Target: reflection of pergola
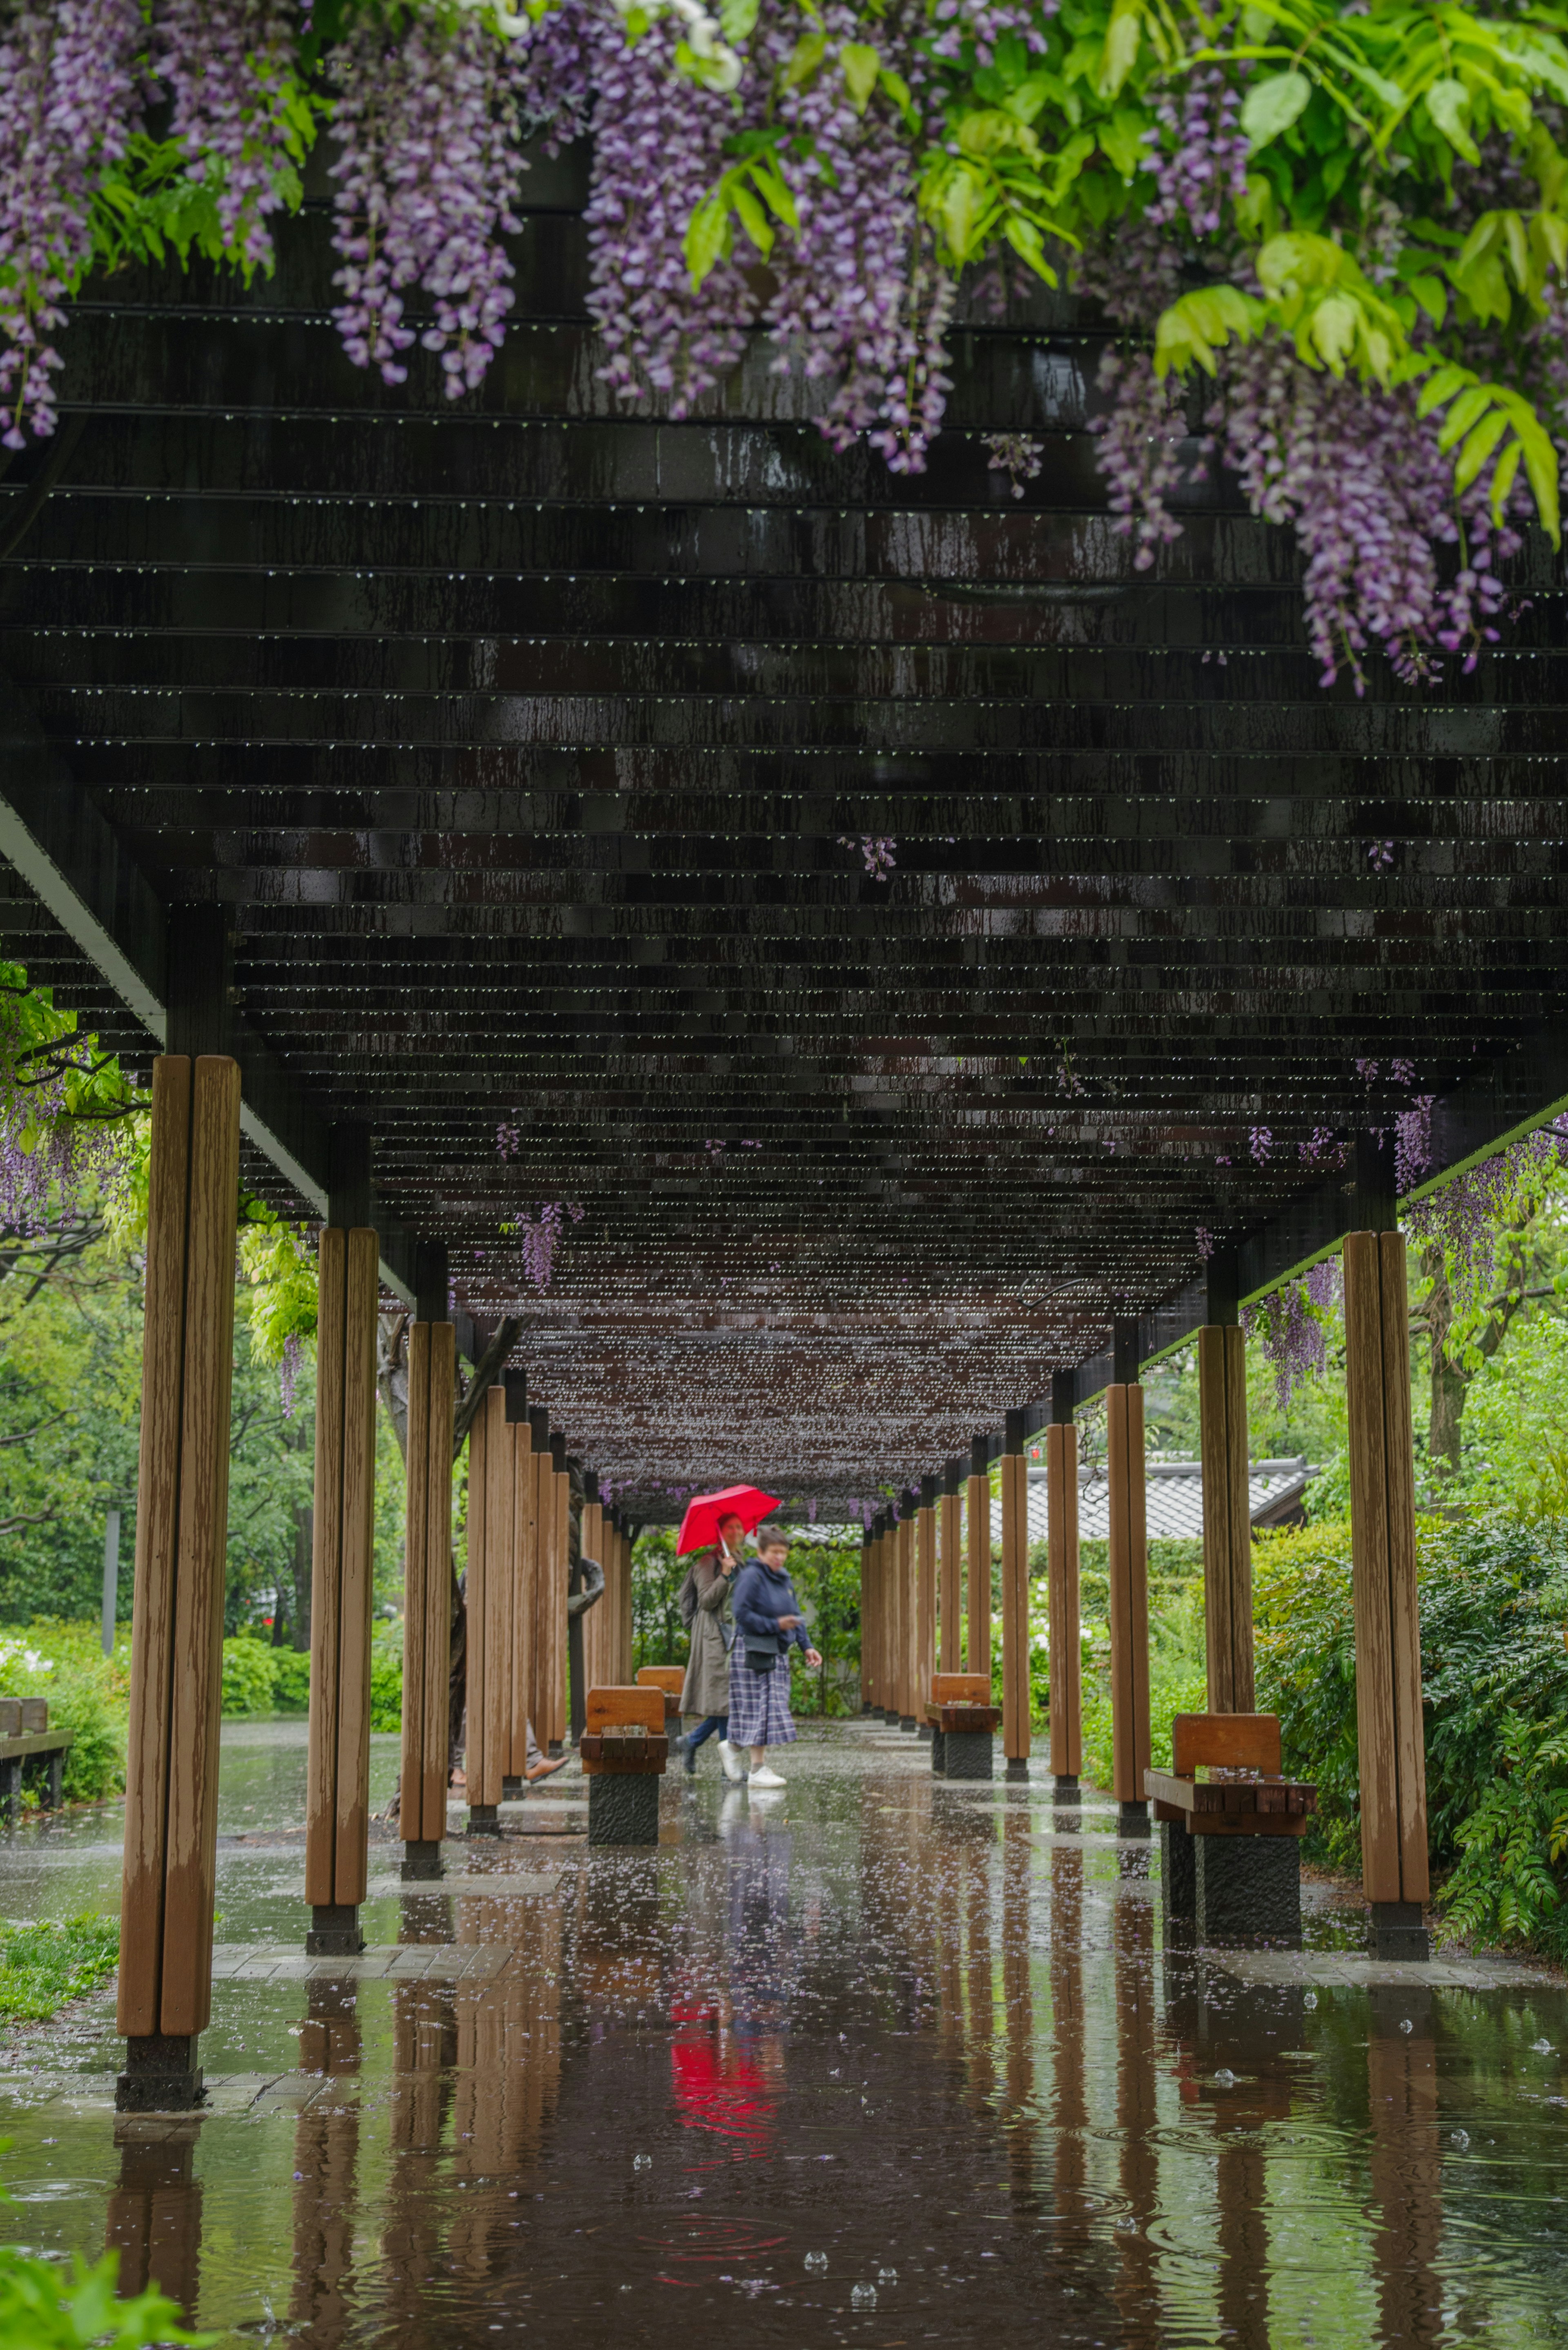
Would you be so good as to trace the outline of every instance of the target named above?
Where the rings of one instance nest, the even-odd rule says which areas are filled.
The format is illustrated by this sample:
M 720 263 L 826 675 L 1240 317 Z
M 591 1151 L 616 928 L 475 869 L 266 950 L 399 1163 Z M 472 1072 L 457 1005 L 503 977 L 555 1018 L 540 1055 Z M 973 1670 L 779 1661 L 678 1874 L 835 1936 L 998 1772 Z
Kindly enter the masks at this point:
M 496 1611 L 469 1633 L 495 1691 L 501 1776 L 514 1775 L 516 1717 L 560 1661 L 507 1559 L 566 1560 L 534 1461 L 549 1441 L 594 1464 L 618 1505 L 595 1543 L 738 1471 L 836 1513 L 909 1489 L 867 1550 L 867 1697 L 901 1713 L 959 1617 L 958 1487 L 1005 1451 L 1004 1622 L 1018 1627 L 1024 1439 L 1048 1422 L 1065 1495 L 1074 1405 L 1109 1385 L 1118 1704 L 1129 1727 L 1118 1794 L 1141 1800 L 1141 1360 L 1204 1326 L 1212 1704 L 1251 1705 L 1243 1422 L 1232 1378 L 1237 1302 L 1358 1231 L 1347 1265 L 1370 1895 L 1408 1915 L 1425 1870 L 1393 1127 L 1426 1180 L 1539 1118 L 1566 1093 L 1555 576 L 1540 548 L 1510 652 L 1434 686 L 1323 693 L 1302 648 L 1292 546 L 1207 488 L 1194 493 L 1183 540 L 1142 575 L 1106 517 L 1085 436 L 1101 330 L 1061 306 L 961 331 L 950 421 L 923 477 L 828 450 L 759 348 L 708 414 L 678 426 L 616 411 L 584 320 L 580 157 L 532 172 L 517 322 L 481 394 L 448 409 L 432 364 L 395 392 L 349 369 L 326 323 L 330 265 L 319 211 L 286 236 L 275 281 L 106 280 L 73 321 L 61 441 L 13 463 L 5 523 L 7 746 L 0 793 L 4 946 L 141 1066 L 150 1045 L 237 1060 L 245 1180 L 306 1214 L 377 1232 L 380 1282 L 472 1354 L 505 1312 L 522 1324 L 490 1439 Z M 139 1513 L 139 1611 L 163 1593 L 132 1774 L 148 1771 L 146 1935 L 200 1932 L 212 1598 L 190 1579 L 220 1555 L 233 1088 L 169 1076 L 153 1266 L 168 1276 Z M 355 1563 L 369 1519 L 356 1437 L 377 1275 L 349 1254 L 336 1405 L 323 1382 L 324 1575 L 347 1592 L 323 1717 L 318 1796 L 342 1869 L 317 1907 L 351 1912 L 361 1820 Z M 443 1555 L 440 1402 L 410 1414 L 421 1555 Z M 1045 468 L 1016 505 L 977 434 L 1042 432 Z M 185 2007 L 150 1982 L 135 2033 L 189 2040 L 202 2012 L 199 1962 Z M 441 1767 L 436 1662 L 412 1732 L 427 1772 Z M 1029 1724 L 1014 1638 L 1005 1742 L 1022 1764 Z M 889 879 L 858 845 L 895 842 Z M 438 1573 L 428 1656 L 444 1653 Z

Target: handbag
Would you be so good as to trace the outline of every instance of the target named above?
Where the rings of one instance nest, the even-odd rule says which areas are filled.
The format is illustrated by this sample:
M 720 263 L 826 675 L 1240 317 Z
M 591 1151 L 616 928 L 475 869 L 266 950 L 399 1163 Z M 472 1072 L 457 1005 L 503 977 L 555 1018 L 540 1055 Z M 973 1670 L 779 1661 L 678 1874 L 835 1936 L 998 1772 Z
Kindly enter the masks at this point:
M 744 1658 L 748 1669 L 756 1673 L 765 1673 L 773 1670 L 780 1652 L 777 1636 L 765 1637 L 747 1634 L 744 1638 Z

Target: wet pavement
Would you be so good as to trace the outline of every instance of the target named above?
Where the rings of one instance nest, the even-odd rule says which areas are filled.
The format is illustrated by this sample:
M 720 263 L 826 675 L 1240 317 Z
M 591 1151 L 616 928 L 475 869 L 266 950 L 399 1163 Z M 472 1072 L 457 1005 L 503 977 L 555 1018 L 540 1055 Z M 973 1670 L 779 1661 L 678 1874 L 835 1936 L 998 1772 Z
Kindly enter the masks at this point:
M 6 2232 L 37 2248 L 120 2249 L 126 2283 L 154 2276 L 223 2341 L 453 2350 L 537 2336 L 562 2345 L 980 2342 L 1128 2345 L 1548 2344 L 1568 2340 L 1568 1992 L 1529 1966 L 1449 1961 L 1429 1971 L 1370 1964 L 1357 1911 L 1309 1888 L 1306 1951 L 1219 1955 L 1162 1947 L 1158 1846 L 1117 1841 L 1109 1802 L 1058 1814 L 1048 1786 L 933 1784 L 926 1749 L 877 1723 L 804 1729 L 779 1794 L 724 1788 L 707 1747 L 698 1781 L 667 1780 L 658 1851 L 587 1851 L 586 1784 L 571 1770 L 505 1814 L 506 1838 L 449 1845 L 446 1890 L 403 1892 L 393 1843 L 374 1849 L 363 1960 L 306 1961 L 301 1898 L 304 1724 L 233 1725 L 224 1733 L 214 2020 L 201 2046 L 213 2103 L 199 2120 L 116 2120 L 112 1994 L 0 2049 Z M 118 1811 L 0 1835 L 5 1915 L 55 1916 L 118 1899 Z M 390 1790 L 397 1742 L 376 1741 L 376 1794 Z

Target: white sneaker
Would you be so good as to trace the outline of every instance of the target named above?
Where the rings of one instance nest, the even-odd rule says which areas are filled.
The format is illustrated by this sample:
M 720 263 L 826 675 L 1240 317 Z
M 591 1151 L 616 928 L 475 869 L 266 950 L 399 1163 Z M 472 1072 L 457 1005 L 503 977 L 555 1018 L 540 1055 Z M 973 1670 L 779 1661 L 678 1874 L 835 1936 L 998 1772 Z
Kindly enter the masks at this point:
M 782 1776 L 764 1764 L 762 1768 L 750 1771 L 748 1784 L 752 1788 L 782 1788 L 787 1783 Z
M 721 1763 L 726 1777 L 732 1782 L 738 1782 L 746 1774 L 737 1749 L 726 1740 L 720 1740 L 718 1748 Z

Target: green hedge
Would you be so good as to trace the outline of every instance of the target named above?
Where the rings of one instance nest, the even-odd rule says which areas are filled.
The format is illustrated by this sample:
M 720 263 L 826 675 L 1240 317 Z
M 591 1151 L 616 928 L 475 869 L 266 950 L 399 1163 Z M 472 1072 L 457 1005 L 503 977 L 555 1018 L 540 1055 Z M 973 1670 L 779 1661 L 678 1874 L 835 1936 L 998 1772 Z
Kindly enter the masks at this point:
M 307 1713 L 309 1694 L 309 1658 L 304 1651 L 275 1648 L 253 1633 L 243 1633 L 224 1640 L 223 1651 L 223 1711 L 225 1718 L 255 1718 Z M 376 1731 L 397 1731 L 401 1723 L 402 1628 L 401 1620 L 376 1625 L 372 1637 L 371 1729 Z

